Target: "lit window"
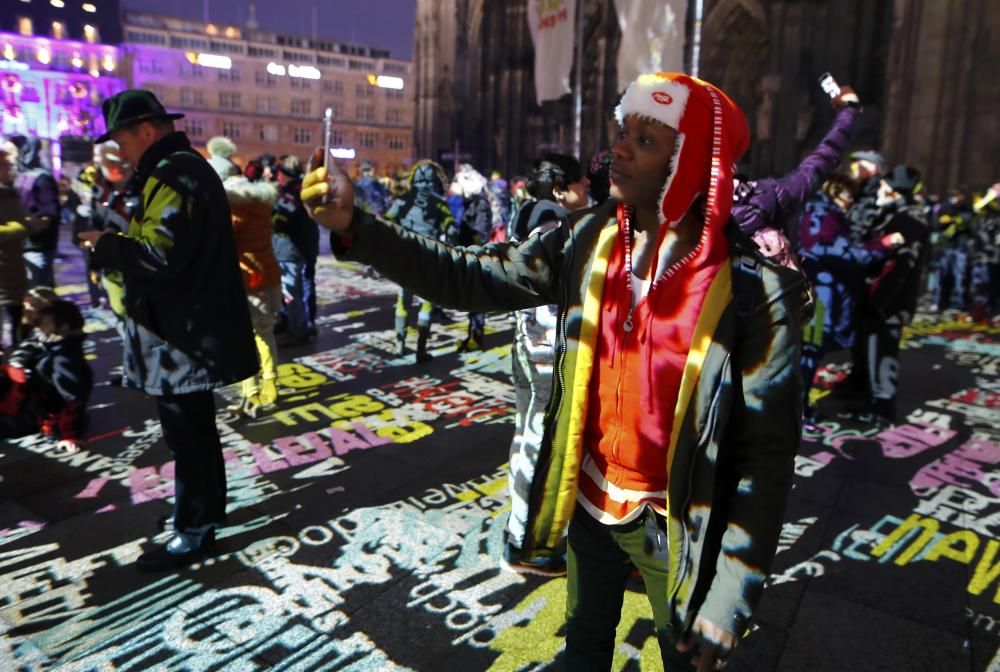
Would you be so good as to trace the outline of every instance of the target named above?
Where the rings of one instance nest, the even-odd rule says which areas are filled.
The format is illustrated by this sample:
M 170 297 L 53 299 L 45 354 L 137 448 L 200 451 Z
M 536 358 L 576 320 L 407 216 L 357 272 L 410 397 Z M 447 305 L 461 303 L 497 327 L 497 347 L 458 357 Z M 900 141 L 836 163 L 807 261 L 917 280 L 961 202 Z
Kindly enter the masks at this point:
M 88 24 L 84 26 L 84 33 L 85 41 L 89 43 L 96 43 L 99 39 L 99 35 L 97 29 L 93 26 Z
M 52 37 L 57 39 L 61 39 L 65 38 L 65 23 L 58 21 L 52 21 Z
M 3 50 L 3 57 L 7 60 L 15 60 L 16 55 L 13 46 L 9 43 L 5 43 Z
M 63 0 L 50 0 L 50 4 L 54 7 L 57 8 L 62 8 L 66 5 L 65 4 Z
M 110 72 L 114 70 L 116 65 L 114 57 L 110 54 L 106 54 L 102 60 L 102 66 L 105 71 Z
M 32 20 L 27 17 L 20 17 L 18 21 L 18 32 L 22 35 L 29 36 L 33 35 L 33 27 Z
M 75 52 L 71 60 L 73 67 L 78 69 L 83 67 L 83 61 L 78 52 Z
M 40 46 L 37 50 L 36 54 L 38 62 L 48 65 L 51 61 L 51 53 L 48 48 L 44 46 Z
M 90 13 L 96 13 L 97 9 L 95 5 L 91 3 L 83 3 L 82 6 L 83 11 Z

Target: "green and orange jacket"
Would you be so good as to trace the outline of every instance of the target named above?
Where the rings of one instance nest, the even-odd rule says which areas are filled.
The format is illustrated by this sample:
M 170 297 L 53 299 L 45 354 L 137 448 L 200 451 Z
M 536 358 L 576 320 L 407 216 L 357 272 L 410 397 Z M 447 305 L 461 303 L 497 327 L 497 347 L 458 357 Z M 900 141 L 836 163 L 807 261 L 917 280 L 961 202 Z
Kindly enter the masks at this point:
M 734 633 L 743 633 L 760 597 L 775 553 L 793 475 L 794 458 L 800 441 L 802 384 L 799 370 L 802 320 L 807 298 L 801 275 L 765 259 L 732 223 L 727 228 L 732 263 L 717 273 L 699 316 L 683 374 L 668 452 L 668 592 L 661 597 L 671 605 L 673 635 L 679 638 L 699 615 Z M 618 231 L 613 201 L 575 216 L 569 224 L 516 244 L 500 243 L 471 247 L 451 247 L 414 234 L 356 209 L 348 245 L 332 235 L 331 248 L 338 257 L 370 264 L 385 276 L 438 305 L 472 311 L 510 311 L 545 304 L 558 304 L 556 368 L 545 436 L 532 486 L 526 545 L 536 554 L 557 554 L 576 503 L 590 377 L 594 367 L 599 311 L 606 271 Z

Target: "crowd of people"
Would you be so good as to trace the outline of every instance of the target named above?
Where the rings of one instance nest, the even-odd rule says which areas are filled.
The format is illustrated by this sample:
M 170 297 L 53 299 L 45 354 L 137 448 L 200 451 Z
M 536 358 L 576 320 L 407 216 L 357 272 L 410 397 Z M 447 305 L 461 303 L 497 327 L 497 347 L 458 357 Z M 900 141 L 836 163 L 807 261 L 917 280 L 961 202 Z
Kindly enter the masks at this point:
M 173 124 L 175 119 L 149 91 L 128 90 L 104 101 L 107 132 L 97 143 L 94 160 L 61 186 L 40 161 L 37 139 L 4 142 L 0 159 L 0 310 L 7 338 L 0 376 L 0 439 L 43 431 L 70 452 L 85 441 L 92 374 L 83 353 L 83 320 L 78 306 L 55 293 L 54 262 L 61 223 L 69 226 L 86 262 L 90 304 L 110 308 L 123 343 L 122 383 L 156 398 L 165 442 L 175 457 L 176 495 L 168 542 L 139 556 L 139 567 L 154 572 L 188 565 L 214 553 L 215 530 L 226 523 L 226 480 L 212 390 L 237 383 L 241 394 L 229 411 L 254 418 L 276 407 L 278 348 L 306 345 L 317 336 L 316 273 L 321 228 L 328 229 L 333 252 L 399 284 L 394 310 L 395 356 L 407 356 L 410 319 L 416 301 L 415 364 L 430 361 L 429 336 L 439 306 L 468 311 L 468 331 L 461 350 L 484 348 L 486 312 L 515 312 L 512 375 L 517 401 L 509 464 L 511 506 L 501 563 L 507 570 L 551 576 L 569 574 L 566 659 L 570 669 L 608 669 L 625 582 L 635 573 L 646 584 L 665 665 L 704 669 L 723 660 L 745 631 L 775 551 L 801 430 L 819 421 L 809 390 L 822 359 L 837 350 L 851 353 L 853 374 L 835 390 L 864 422 L 895 422 L 900 340 L 923 295 L 932 295 L 930 310 L 989 324 L 1000 308 L 1000 184 L 968 197 L 958 190 L 943 200 L 925 194 L 916 167 L 891 166 L 873 149 L 848 153 L 862 102 L 849 86 L 833 99 L 835 119 L 824 139 L 786 176 L 747 176 L 736 171 L 751 139 L 743 112 L 720 89 L 685 74 L 642 75 L 626 89 L 615 112 L 620 131 L 613 146 L 584 165 L 577 156 L 542 154 L 524 175 L 507 180 L 463 164 L 452 177 L 430 158 L 417 160 L 406 175 L 381 179 L 365 160 L 355 181 L 321 156 L 265 155 L 236 165 L 237 145 L 222 136 L 208 141 L 207 160 Z

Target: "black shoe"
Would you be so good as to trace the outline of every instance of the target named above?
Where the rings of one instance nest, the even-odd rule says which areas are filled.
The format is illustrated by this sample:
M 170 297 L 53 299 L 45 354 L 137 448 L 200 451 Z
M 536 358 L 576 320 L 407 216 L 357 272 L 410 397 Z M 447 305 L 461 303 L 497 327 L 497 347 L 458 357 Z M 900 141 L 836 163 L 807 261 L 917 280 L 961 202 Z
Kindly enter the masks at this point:
M 136 562 L 137 567 L 140 571 L 149 572 L 167 571 L 184 567 L 209 557 L 215 554 L 215 540 L 214 529 L 209 529 L 203 536 L 199 545 L 187 551 L 177 552 L 169 550 L 170 545 L 176 540 L 176 535 L 166 544 L 145 552 L 139 556 Z
M 566 575 L 567 571 L 565 556 L 529 558 L 523 556 L 521 550 L 509 543 L 505 543 L 500 565 L 504 570 L 516 573 L 553 577 Z
M 483 337 L 481 333 L 477 334 L 473 333 L 468 336 L 458 347 L 458 352 L 478 351 L 483 349 L 482 341 Z

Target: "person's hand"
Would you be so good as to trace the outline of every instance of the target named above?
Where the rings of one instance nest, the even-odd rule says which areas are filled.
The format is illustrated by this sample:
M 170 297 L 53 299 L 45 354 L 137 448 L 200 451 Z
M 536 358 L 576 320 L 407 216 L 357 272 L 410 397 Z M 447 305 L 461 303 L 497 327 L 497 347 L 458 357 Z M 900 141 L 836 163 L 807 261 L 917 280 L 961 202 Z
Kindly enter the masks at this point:
M 109 230 L 105 229 L 100 231 L 84 231 L 79 233 L 78 236 L 80 240 L 80 246 L 86 250 L 93 251 L 96 246 L 97 241 L 100 237 L 109 233 Z
M 57 450 L 70 454 L 79 452 L 81 446 L 77 441 L 63 439 L 57 442 Z
M 837 97 L 832 100 L 833 107 L 838 110 L 845 106 L 853 103 L 855 105 L 860 106 L 860 99 L 857 93 L 849 85 L 841 86 L 841 92 Z
M 676 645 L 677 650 L 683 653 L 689 652 L 697 646 L 697 653 L 692 661 L 696 667 L 697 672 L 708 672 L 721 669 L 725 666 L 726 658 L 735 646 L 738 640 L 735 634 L 722 628 L 702 617 L 696 616 L 691 632 L 684 641 Z
M 330 165 L 329 176 L 327 169 L 321 166 L 307 173 L 302 184 L 301 199 L 311 218 L 325 228 L 338 235 L 342 235 L 348 232 L 353 217 L 354 197 L 354 187 L 349 177 L 334 163 Z

